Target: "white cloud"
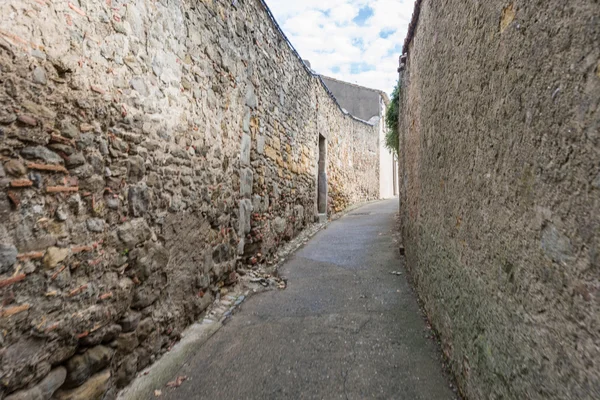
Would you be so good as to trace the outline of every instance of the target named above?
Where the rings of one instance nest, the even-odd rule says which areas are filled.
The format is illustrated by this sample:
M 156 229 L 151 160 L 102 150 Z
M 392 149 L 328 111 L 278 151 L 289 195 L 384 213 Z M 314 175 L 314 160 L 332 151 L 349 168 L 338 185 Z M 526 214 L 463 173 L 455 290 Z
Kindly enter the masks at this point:
M 414 7 L 414 0 L 303 0 L 299 1 L 283 0 L 266 0 L 281 27 L 303 59 L 308 59 L 317 73 L 391 93 L 398 76 L 397 72 L 398 60 Z

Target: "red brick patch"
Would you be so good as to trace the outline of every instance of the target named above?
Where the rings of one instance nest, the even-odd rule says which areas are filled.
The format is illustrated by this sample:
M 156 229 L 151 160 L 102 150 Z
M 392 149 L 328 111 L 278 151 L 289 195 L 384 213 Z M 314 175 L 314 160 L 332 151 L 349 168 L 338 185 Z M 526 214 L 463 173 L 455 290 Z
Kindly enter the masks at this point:
M 98 265 L 102 260 L 101 256 L 100 258 L 96 258 L 98 259 L 88 261 L 88 265 L 93 266 Z
M 67 297 L 72 297 L 81 293 L 89 287 L 87 286 L 89 285 L 85 284 L 76 289 L 75 289 L 68 293 Z
M 74 141 L 70 139 L 54 134 L 52 134 L 51 137 L 51 142 L 60 143 L 65 144 L 70 146 L 74 146 Z
M 15 283 L 22 281 L 26 278 L 26 274 L 19 274 L 17 275 L 6 279 L 0 280 L 0 288 L 5 288 L 3 287 L 9 286 Z
M 49 193 L 72 192 L 77 192 L 79 189 L 79 187 L 56 186 L 51 187 L 50 186 L 46 188 L 46 192 Z
M 92 131 L 94 128 L 94 126 L 89 124 L 84 123 L 80 125 L 80 131 L 85 133 L 86 132 Z
M 18 121 L 30 126 L 36 126 L 38 125 L 38 121 L 33 117 L 29 115 L 24 114 L 20 114 L 19 116 L 18 114 Z
M 71 9 L 78 14 L 83 17 L 87 16 L 86 15 L 86 13 L 82 10 L 73 4 L 74 3 L 69 2 L 68 4 Z
M 97 93 L 101 94 L 105 94 L 106 91 L 101 87 L 96 85 L 91 85 L 91 90 Z
M 113 293 L 111 292 L 107 292 L 109 293 L 105 293 L 99 296 L 100 301 L 101 300 L 105 300 L 113 297 Z
M 89 336 L 89 331 L 86 331 L 82 333 L 77 335 L 77 339 L 81 339 L 86 337 Z
M 20 313 L 28 310 L 31 306 L 28 304 L 23 304 L 23 305 L 11 307 L 0 310 L 0 317 L 9 317 Z
M 51 280 L 55 280 L 58 276 L 59 274 L 65 270 L 66 266 L 67 265 L 63 265 L 60 269 L 51 276 Z
M 14 188 L 20 188 L 33 186 L 33 182 L 31 180 L 25 179 L 20 179 L 18 180 L 14 180 L 10 182 L 10 186 Z
M 7 195 L 8 197 L 14 205 L 16 207 L 18 207 L 19 206 L 21 201 L 20 200 L 19 196 L 14 192 L 10 191 L 8 191 Z
M 46 333 L 56 330 L 60 325 L 59 321 L 50 325 L 45 328 L 45 332 L 48 332 Z
M 92 252 L 94 248 L 91 246 L 77 246 L 71 248 L 71 253 L 74 254 L 80 253 L 83 252 Z
M 36 259 L 43 258 L 44 254 L 44 252 L 31 252 L 27 253 L 22 253 L 17 255 L 17 259 L 22 261 L 25 260 Z

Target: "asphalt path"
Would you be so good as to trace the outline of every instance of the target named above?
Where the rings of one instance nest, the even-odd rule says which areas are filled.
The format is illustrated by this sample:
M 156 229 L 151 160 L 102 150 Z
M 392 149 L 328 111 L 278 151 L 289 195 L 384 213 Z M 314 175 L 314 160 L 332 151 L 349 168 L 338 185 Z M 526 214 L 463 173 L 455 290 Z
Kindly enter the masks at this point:
M 328 225 L 287 261 L 279 272 L 288 279 L 287 289 L 252 296 L 220 331 L 214 335 L 173 373 L 173 381 L 178 376 L 189 377 L 179 388 L 162 389 L 161 398 L 167 400 L 182 399 L 384 399 L 431 400 L 456 398 L 442 369 L 439 349 L 431 339 L 414 294 L 409 285 L 393 234 L 398 200 L 388 200 L 369 204 Z

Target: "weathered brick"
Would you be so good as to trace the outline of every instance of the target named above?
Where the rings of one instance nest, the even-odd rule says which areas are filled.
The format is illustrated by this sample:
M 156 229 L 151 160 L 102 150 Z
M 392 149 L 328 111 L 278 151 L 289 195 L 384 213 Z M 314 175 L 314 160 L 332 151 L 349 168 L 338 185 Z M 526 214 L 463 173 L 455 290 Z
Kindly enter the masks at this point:
M 45 171 L 59 172 L 68 173 L 68 170 L 64 167 L 60 165 L 50 165 L 44 164 L 28 163 L 27 166 L 30 169 Z
M 46 192 L 49 193 L 57 193 L 72 192 L 76 192 L 80 189 L 78 187 L 58 186 L 50 186 L 46 188 Z
M 33 117 L 29 115 L 23 114 L 19 114 L 17 119 L 24 124 L 31 126 L 36 126 L 38 125 L 38 121 Z
M 13 276 L 13 277 L 0 280 L 0 288 L 2 288 L 24 280 L 26 279 L 26 275 L 24 274 L 20 274 Z
M 21 188 L 33 186 L 33 182 L 31 180 L 25 179 L 22 179 L 18 180 L 14 180 L 10 182 L 10 186 L 14 188 Z
M 22 253 L 17 255 L 17 259 L 20 260 L 25 260 L 38 259 L 43 257 L 45 253 L 43 252 L 31 252 L 27 253 Z
M 88 285 L 86 284 L 74 289 L 67 294 L 67 297 L 72 297 L 82 293 L 84 291 L 88 289 Z
M 4 308 L 0 309 L 0 316 L 1 318 L 5 318 L 13 316 L 19 314 L 28 310 L 31 308 L 31 304 L 24 304 L 22 305 Z

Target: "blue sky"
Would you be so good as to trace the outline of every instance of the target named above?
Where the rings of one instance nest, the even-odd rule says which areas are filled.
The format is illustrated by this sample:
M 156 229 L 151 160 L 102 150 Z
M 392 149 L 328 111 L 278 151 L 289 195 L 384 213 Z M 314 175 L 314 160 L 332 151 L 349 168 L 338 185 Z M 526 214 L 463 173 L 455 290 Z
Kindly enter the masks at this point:
M 281 27 L 302 57 L 310 61 L 314 70 L 318 73 L 361 85 L 378 89 L 390 93 L 397 79 L 398 59 L 411 17 L 415 0 L 266 0 Z

